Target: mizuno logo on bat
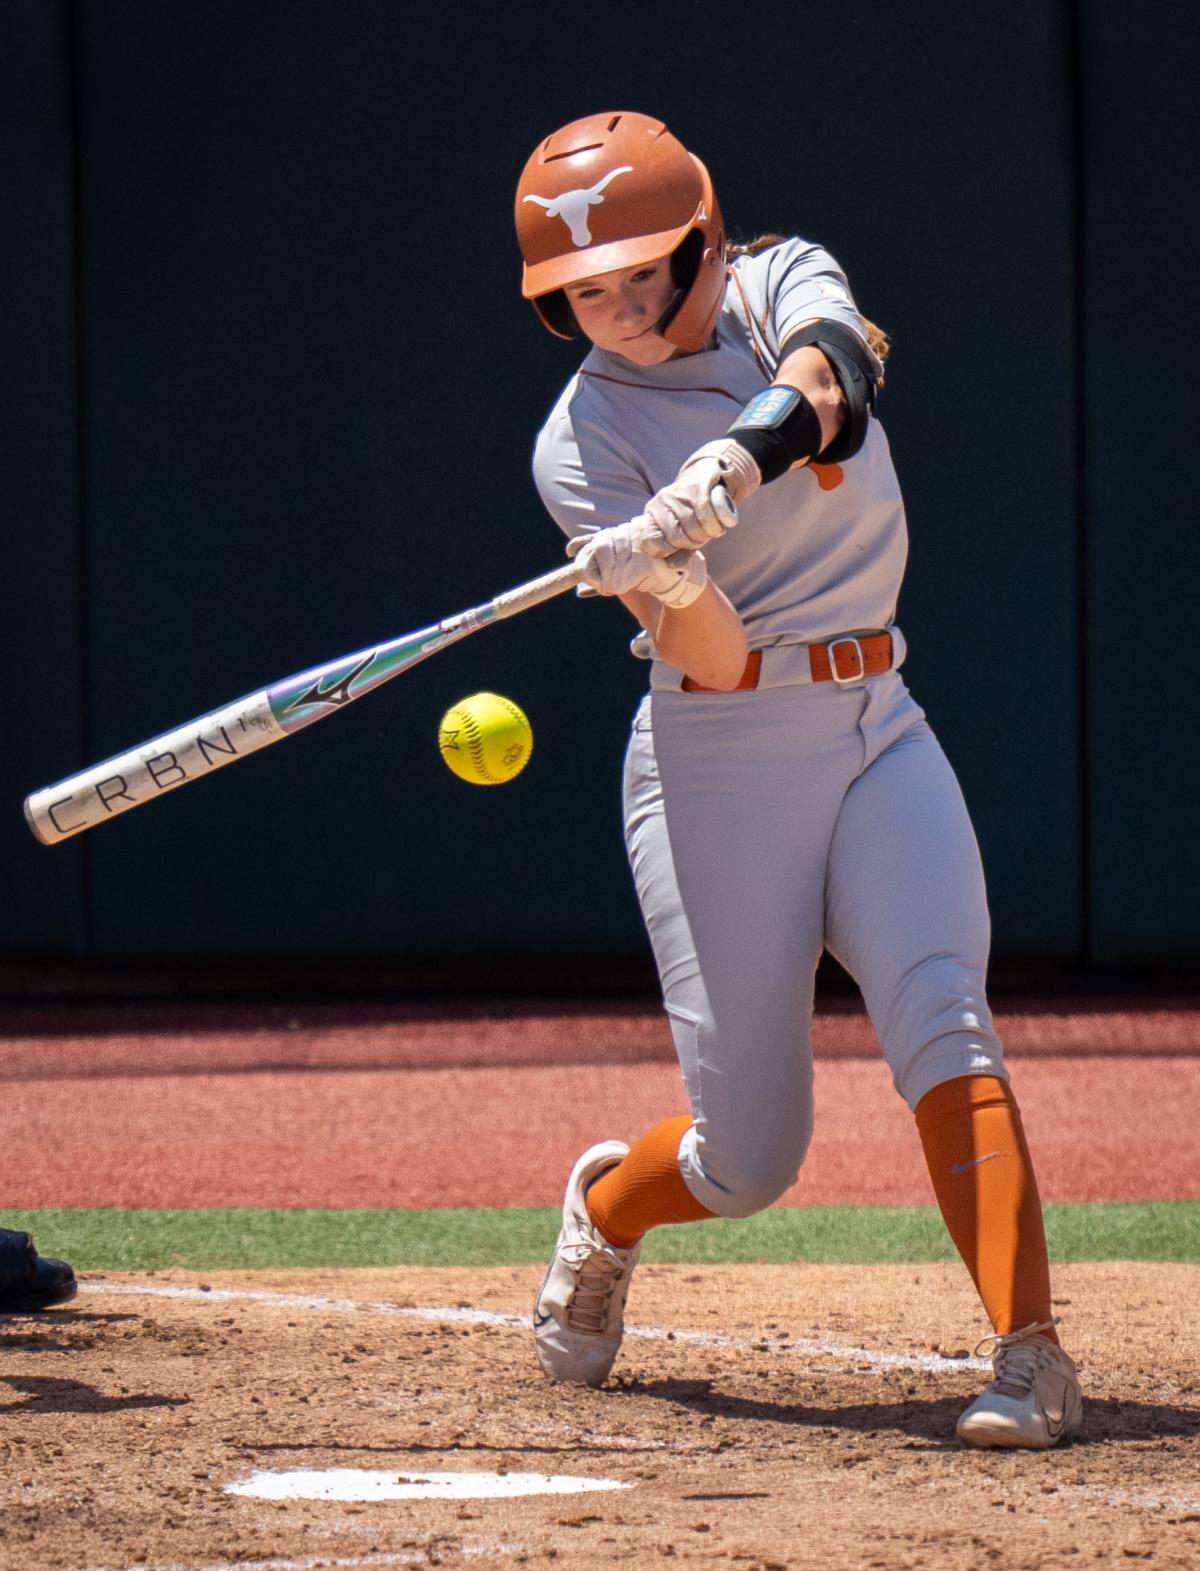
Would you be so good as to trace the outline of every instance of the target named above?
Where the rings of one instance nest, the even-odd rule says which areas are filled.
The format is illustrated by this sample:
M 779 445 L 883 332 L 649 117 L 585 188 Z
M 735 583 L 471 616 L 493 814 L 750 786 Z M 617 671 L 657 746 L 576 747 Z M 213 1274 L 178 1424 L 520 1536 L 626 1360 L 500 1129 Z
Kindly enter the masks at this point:
M 574 189 L 551 199 L 531 194 L 524 197 L 524 202 L 536 204 L 545 209 L 548 218 L 561 218 L 567 225 L 574 245 L 579 248 L 590 244 L 592 238 L 588 224 L 588 208 L 603 203 L 602 193 L 611 181 L 621 174 L 633 171 L 633 166 L 619 166 L 608 173 L 591 187 Z
M 316 683 L 287 704 L 282 712 L 287 713 L 306 706 L 324 704 L 339 707 L 351 702 L 355 696 L 349 691 L 353 681 L 369 667 L 376 655 L 373 650 L 329 688 L 322 689 L 319 678 Z

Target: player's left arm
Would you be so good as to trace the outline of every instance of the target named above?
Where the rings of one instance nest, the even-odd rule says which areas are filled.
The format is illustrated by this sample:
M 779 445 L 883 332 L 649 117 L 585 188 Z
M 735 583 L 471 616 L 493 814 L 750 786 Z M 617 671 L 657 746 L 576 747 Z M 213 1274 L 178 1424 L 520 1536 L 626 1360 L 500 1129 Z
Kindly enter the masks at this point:
M 728 522 L 712 505 L 712 490 L 722 484 L 736 505 L 790 469 L 814 461 L 840 464 L 855 455 L 865 442 L 881 376 L 881 364 L 864 338 L 844 322 L 814 317 L 790 332 L 782 347 L 775 380 L 749 401 L 724 436 L 704 445 L 686 459 L 675 481 L 658 491 L 644 511 L 663 539 L 662 552 L 695 548 L 724 533 Z
M 806 344 L 793 349 L 781 363 L 771 386 L 790 387 L 803 395 L 816 417 L 819 434 L 818 453 L 828 448 L 842 431 L 847 418 L 846 394 L 825 352 L 814 344 Z M 809 462 L 814 453 L 800 462 Z

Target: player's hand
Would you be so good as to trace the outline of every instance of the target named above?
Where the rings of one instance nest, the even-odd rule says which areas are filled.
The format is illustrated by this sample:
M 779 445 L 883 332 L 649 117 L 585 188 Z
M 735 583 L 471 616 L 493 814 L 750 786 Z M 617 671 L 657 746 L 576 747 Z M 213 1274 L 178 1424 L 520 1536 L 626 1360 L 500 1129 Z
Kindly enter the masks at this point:
M 573 539 L 568 543 L 567 552 L 581 572 L 582 582 L 601 595 L 621 595 L 637 592 L 646 592 L 673 609 L 682 609 L 698 597 L 707 583 L 707 566 L 701 553 L 693 549 L 681 561 L 670 561 L 646 554 L 642 548 L 654 535 L 640 518 Z
M 662 553 L 698 548 L 719 537 L 737 523 L 736 505 L 761 485 L 761 474 L 752 456 L 735 441 L 723 439 L 700 448 L 686 460 L 674 482 L 658 491 L 646 506 L 645 516 L 663 539 Z

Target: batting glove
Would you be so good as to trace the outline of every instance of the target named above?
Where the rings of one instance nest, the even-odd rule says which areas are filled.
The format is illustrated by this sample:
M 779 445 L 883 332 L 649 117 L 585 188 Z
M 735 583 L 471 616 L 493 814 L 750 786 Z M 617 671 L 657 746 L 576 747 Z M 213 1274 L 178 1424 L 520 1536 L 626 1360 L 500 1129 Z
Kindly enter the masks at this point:
M 693 550 L 724 534 L 737 523 L 736 505 L 754 492 L 762 482 L 759 466 L 744 447 L 726 437 L 705 445 L 687 458 L 674 482 L 658 491 L 645 508 L 644 516 L 663 539 L 662 551 Z
M 707 566 L 701 553 L 693 548 L 678 560 L 670 561 L 646 554 L 643 547 L 654 535 L 640 518 L 575 539 L 568 543 L 567 552 L 580 570 L 581 582 L 601 595 L 622 595 L 636 591 L 648 593 L 671 609 L 681 609 L 691 604 L 702 592 L 707 582 Z

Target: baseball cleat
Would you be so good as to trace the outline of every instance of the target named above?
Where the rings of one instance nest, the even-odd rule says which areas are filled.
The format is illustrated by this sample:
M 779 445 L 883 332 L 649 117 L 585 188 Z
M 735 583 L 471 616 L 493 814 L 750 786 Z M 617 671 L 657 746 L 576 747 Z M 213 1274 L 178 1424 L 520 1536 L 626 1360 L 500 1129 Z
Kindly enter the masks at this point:
M 69 1302 L 76 1296 L 77 1284 L 72 1267 L 63 1261 L 38 1256 L 31 1234 L 0 1228 L 0 1314 L 34 1313 Z
M 562 1213 L 562 1224 L 550 1264 L 535 1302 L 533 1324 L 536 1352 L 542 1368 L 550 1379 L 599 1387 L 610 1371 L 622 1341 L 624 1305 L 641 1244 L 625 1250 L 608 1243 L 591 1224 L 584 1196 L 589 1185 L 627 1156 L 629 1147 L 615 1139 L 592 1146 L 578 1159 L 568 1180 Z
M 1056 1344 L 1039 1333 L 1055 1322 L 1045 1322 L 1005 1335 L 986 1338 L 975 1351 L 981 1353 L 990 1346 L 995 1378 L 961 1415 L 957 1425 L 958 1438 L 977 1447 L 992 1447 L 1048 1449 L 1081 1427 L 1083 1403 L 1074 1361 Z

